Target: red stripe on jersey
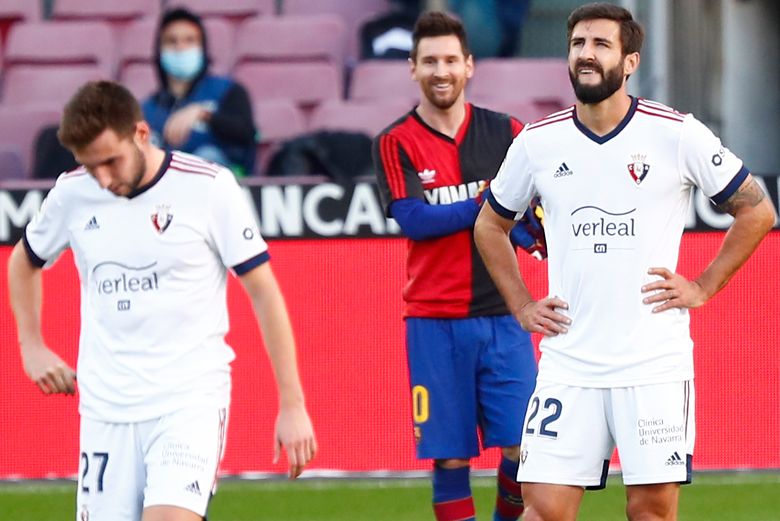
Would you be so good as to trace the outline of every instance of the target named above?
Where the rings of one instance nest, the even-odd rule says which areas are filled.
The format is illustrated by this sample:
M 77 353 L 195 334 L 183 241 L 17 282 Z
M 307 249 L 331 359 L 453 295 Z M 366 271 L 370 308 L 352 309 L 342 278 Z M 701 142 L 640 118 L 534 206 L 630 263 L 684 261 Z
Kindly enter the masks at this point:
M 521 132 L 524 127 L 524 124 L 518 120 L 512 117 L 510 119 L 512 136 L 515 137 Z
M 89 174 L 88 170 L 83 166 L 79 166 L 69 171 L 64 172 L 64 177 L 71 178 Z
M 201 171 L 193 169 L 189 167 L 178 164 L 174 161 L 171 160 L 170 167 L 176 171 L 181 173 L 197 175 L 202 175 L 214 178 L 216 177 L 216 173 L 205 171 Z
M 217 166 L 207 162 L 190 159 L 178 154 L 172 155 L 172 160 L 184 165 L 186 165 L 194 169 L 211 172 L 215 175 L 217 175 L 219 171 Z
M 682 123 L 684 121 L 682 118 L 669 115 L 660 114 L 648 111 L 641 108 L 637 107 L 636 111 L 645 114 L 655 117 L 663 118 Z
M 546 126 L 552 124 L 557 123 L 571 119 L 573 119 L 573 114 L 568 114 L 568 115 L 559 119 L 549 120 L 543 119 L 538 122 L 528 126 L 528 131 L 532 130 Z
M 454 141 L 459 145 L 463 142 L 468 128 L 470 124 L 472 113 L 472 108 L 470 103 L 465 103 L 465 116 L 463 121 L 454 138 Z
M 682 116 L 680 112 L 672 108 L 667 106 L 660 103 L 654 102 L 640 98 L 638 100 L 638 104 L 645 107 L 661 111 L 679 115 Z
M 400 164 L 399 148 L 397 144 L 397 140 L 392 136 L 388 134 L 381 137 L 381 154 L 383 164 L 387 173 L 388 184 L 394 199 L 406 198 L 406 194 L 403 171 Z

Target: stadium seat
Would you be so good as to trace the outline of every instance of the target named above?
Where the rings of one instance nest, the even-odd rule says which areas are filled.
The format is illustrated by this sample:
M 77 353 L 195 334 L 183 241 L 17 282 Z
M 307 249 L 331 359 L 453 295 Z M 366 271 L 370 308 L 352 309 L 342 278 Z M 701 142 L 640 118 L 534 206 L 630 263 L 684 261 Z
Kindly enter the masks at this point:
M 0 181 L 15 179 L 26 179 L 28 170 L 25 168 L 20 147 L 14 144 L 5 143 L 0 140 Z
M 258 101 L 253 104 L 253 114 L 256 126 L 259 132 L 259 142 L 257 150 L 256 174 L 263 174 L 270 159 L 284 140 L 292 138 L 305 132 L 305 118 L 301 110 L 292 100 L 286 99 Z
M 20 22 L 29 22 L 41 20 L 41 9 L 42 5 L 40 1 L 20 0 L 2 0 L 0 3 L 0 43 L 5 42 L 10 28 L 13 25 Z
M 159 16 L 160 8 L 160 0 L 54 0 L 51 15 L 52 20 L 102 20 L 114 23 L 121 23 L 146 16 L 155 19 Z
M 490 99 L 508 98 L 518 100 L 525 100 L 550 104 L 552 111 L 574 104 L 574 96 L 568 74 L 568 66 L 565 59 L 549 58 L 513 58 L 507 59 L 489 58 L 477 61 L 475 75 L 470 82 L 468 93 L 471 98 Z
M 55 66 L 59 67 L 89 65 L 97 66 L 109 77 L 113 73 L 114 41 L 112 30 L 107 23 L 95 21 L 74 21 L 72 22 L 44 22 L 20 23 L 13 26 L 10 32 L 5 53 L 5 71 L 13 70 L 16 66 Z
M 282 6 L 282 15 L 306 15 L 330 13 L 340 15 L 344 21 L 347 33 L 346 50 L 349 65 L 357 60 L 359 46 L 358 44 L 360 23 L 373 16 L 390 10 L 390 2 L 386 0 L 315 0 L 284 0 Z
M 341 69 L 331 64 L 322 62 L 300 63 L 252 62 L 238 65 L 235 69 L 234 77 L 245 86 L 254 102 L 281 99 L 289 99 L 301 106 L 308 108 L 324 100 L 341 98 L 342 89 Z
M 346 28 L 341 18 L 335 15 L 325 14 L 321 15 L 270 17 L 261 17 L 248 20 L 240 25 L 237 38 L 236 63 L 256 61 L 328 61 L 341 66 L 344 62 Z
M 413 108 L 413 104 L 400 101 L 386 103 L 379 101 L 373 102 L 361 102 L 330 100 L 324 102 L 313 111 L 308 126 L 309 130 L 340 130 L 364 132 L 372 137 L 376 135 Z
M 204 20 L 204 24 L 207 35 L 209 52 L 212 63 L 211 66 L 211 71 L 216 74 L 226 75 L 230 73 L 235 62 L 234 58 L 236 31 L 232 24 L 226 20 L 219 18 L 208 18 Z
M 276 0 L 221 0 L 217 1 L 211 0 L 170 0 L 167 4 L 169 8 L 178 7 L 185 7 L 204 18 L 223 18 L 231 22 L 239 22 L 248 18 L 260 15 L 273 15 L 276 11 Z
M 46 126 L 59 124 L 60 109 L 50 106 L 25 107 L 7 106 L 0 106 L 0 143 L 16 148 L 21 159 L 21 165 L 24 176 L 31 177 L 30 169 L 34 163 L 34 144 L 39 132 Z
M 403 60 L 366 60 L 358 63 L 354 69 L 348 98 L 355 101 L 380 100 L 404 101 L 408 103 L 417 103 L 420 97 L 419 86 L 411 77 L 409 64 Z
M 156 70 L 151 63 L 132 63 L 123 68 L 118 79 L 136 98 L 139 102 L 143 102 L 145 99 L 159 88 Z
M 476 105 L 498 112 L 509 114 L 525 124 L 536 121 L 558 110 L 558 103 L 539 103 L 521 99 L 497 98 L 471 98 L 470 100 Z
M 61 108 L 78 89 L 88 81 L 108 78 L 100 67 L 93 65 L 32 66 L 20 65 L 12 68 L 5 74 L 2 102 L 2 106 L 6 107 L 13 106 L 38 105 L 42 104 Z

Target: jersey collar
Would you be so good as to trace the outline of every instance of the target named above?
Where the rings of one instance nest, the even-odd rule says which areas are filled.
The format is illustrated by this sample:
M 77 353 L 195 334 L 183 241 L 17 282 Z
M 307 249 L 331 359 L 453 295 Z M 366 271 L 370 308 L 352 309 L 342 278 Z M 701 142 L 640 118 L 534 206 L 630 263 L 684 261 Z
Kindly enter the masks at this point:
M 158 183 L 169 167 L 172 158 L 172 154 L 169 150 L 165 153 L 165 157 L 160 167 L 154 177 L 150 182 L 139 189 L 135 190 L 127 195 L 127 198 L 130 199 L 134 198 L 142 194 Z
M 465 116 L 454 138 L 454 139 L 433 128 L 424 121 L 419 115 L 415 109 L 412 109 L 411 114 L 414 119 L 426 129 L 433 134 L 451 143 L 455 143 L 456 145 L 460 145 L 464 139 L 472 118 L 472 105 L 468 101 L 465 105 Z
M 623 130 L 635 114 L 637 106 L 638 100 L 636 97 L 631 96 L 631 105 L 626 115 L 620 123 L 610 132 L 603 136 L 599 136 L 588 129 L 585 125 L 581 123 L 577 116 L 576 105 L 574 108 L 574 115 L 573 120 L 576 127 L 587 137 L 598 144 L 603 144 L 615 137 Z

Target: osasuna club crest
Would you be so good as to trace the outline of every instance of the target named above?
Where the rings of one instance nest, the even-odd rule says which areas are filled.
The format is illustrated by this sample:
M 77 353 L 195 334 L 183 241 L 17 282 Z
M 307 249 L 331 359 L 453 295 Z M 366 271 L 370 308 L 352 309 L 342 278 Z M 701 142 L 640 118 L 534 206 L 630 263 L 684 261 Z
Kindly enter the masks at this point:
M 637 185 L 641 184 L 647 175 L 650 169 L 650 165 L 645 162 L 646 156 L 641 154 L 631 155 L 632 162 L 627 165 L 630 175 Z
M 151 215 L 151 221 L 156 231 L 161 235 L 167 229 L 172 221 L 173 217 L 172 213 L 170 211 L 170 206 L 166 205 L 157 205 L 156 212 Z

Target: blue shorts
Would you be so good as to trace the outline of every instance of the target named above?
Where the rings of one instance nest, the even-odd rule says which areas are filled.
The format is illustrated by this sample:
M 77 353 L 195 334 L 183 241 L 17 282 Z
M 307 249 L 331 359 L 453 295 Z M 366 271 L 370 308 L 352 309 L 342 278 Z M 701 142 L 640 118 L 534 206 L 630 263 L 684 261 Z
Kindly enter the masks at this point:
M 481 431 L 483 448 L 520 445 L 523 423 L 528 401 L 534 389 L 537 367 L 530 335 L 522 329 L 511 315 L 458 319 L 406 318 L 407 350 L 412 392 L 414 428 L 418 458 L 467 459 L 478 456 L 480 451 L 477 427 Z

